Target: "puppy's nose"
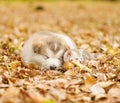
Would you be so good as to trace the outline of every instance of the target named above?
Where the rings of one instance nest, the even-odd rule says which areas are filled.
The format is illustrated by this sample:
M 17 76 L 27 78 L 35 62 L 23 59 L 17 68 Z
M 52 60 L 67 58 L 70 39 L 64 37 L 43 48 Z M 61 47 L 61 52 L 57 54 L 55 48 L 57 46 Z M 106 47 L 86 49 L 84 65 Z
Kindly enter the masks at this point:
M 50 66 L 51 71 L 52 70 L 55 70 L 56 66 Z

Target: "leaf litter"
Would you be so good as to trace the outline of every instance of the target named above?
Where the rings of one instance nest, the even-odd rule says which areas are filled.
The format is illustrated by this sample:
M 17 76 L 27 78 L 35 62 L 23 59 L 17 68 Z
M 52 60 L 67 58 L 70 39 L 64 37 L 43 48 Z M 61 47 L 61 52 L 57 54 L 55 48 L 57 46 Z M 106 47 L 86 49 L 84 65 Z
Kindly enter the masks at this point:
M 0 55 L 0 103 L 84 103 L 98 103 L 100 102 L 105 103 L 116 103 L 120 102 L 120 39 L 120 17 L 119 19 L 120 11 L 119 11 L 120 7 L 119 3 L 115 4 L 105 2 L 105 3 L 100 2 L 96 3 L 90 3 L 91 5 L 84 3 L 78 3 L 73 3 L 40 3 L 40 7 L 37 3 L 14 3 L 10 5 L 6 3 L 1 3 L 0 6 Z M 25 64 L 20 56 L 22 46 L 27 38 L 35 32 L 41 30 L 57 32 L 61 32 L 66 34 L 72 38 L 76 43 L 78 48 L 84 50 L 88 52 L 90 56 L 93 56 L 97 59 L 85 59 L 81 62 L 74 61 L 64 65 L 65 71 L 51 70 L 39 70 L 37 66 L 32 64 L 28 65 Z M 82 52 L 84 59 L 89 55 Z

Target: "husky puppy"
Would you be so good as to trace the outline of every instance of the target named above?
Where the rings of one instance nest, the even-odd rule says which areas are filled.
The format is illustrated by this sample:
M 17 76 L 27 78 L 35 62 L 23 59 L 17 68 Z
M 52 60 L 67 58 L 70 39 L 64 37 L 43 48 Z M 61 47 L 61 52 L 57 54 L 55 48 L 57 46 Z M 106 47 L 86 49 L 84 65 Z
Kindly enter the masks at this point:
M 76 46 L 73 40 L 72 40 L 67 36 L 63 34 L 48 32 L 40 32 L 33 34 L 24 44 L 22 51 L 22 54 L 21 55 L 24 61 L 29 64 L 29 63 L 33 63 L 36 64 L 41 67 L 45 67 L 47 69 L 56 69 L 62 66 L 63 62 L 63 56 L 66 51 L 67 50 L 72 49 L 76 49 Z

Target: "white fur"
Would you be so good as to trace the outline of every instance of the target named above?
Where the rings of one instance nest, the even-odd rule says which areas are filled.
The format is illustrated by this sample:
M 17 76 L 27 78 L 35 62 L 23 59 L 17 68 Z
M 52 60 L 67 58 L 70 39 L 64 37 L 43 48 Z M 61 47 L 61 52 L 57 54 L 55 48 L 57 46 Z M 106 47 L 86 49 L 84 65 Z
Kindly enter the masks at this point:
M 42 65 L 43 66 L 48 69 L 50 68 L 50 69 L 54 69 L 60 67 L 61 65 L 62 67 L 61 62 L 59 59 L 55 58 L 50 58 L 46 60 L 45 59 L 45 63 L 44 61 Z M 51 68 L 52 66 L 54 68 Z
M 67 36 L 63 34 L 48 32 L 39 32 L 34 34 L 25 42 L 23 47 L 21 56 L 26 63 L 34 63 L 40 66 L 44 66 L 46 68 L 50 69 L 51 66 L 54 66 L 58 68 L 59 67 L 62 65 L 63 60 L 62 60 L 58 58 L 62 57 L 65 51 L 65 47 L 69 47 L 66 49 L 76 49 L 76 45 L 75 45 L 74 41 L 73 41 Z M 59 50 L 58 51 L 55 55 L 55 52 L 50 49 L 49 46 L 50 45 L 45 45 L 47 41 L 48 40 L 52 40 L 50 41 L 54 43 L 53 41 L 60 43 L 61 42 L 65 42 L 65 45 L 64 45 L 58 49 L 61 49 Z M 38 54 L 34 53 L 33 49 L 33 45 L 34 41 L 35 43 L 36 41 L 39 46 L 42 42 L 44 45 L 41 49 L 45 49 L 45 53 L 44 55 L 40 54 Z M 54 45 L 54 49 L 56 50 L 59 45 L 55 44 Z M 50 39 L 51 38 L 53 39 Z

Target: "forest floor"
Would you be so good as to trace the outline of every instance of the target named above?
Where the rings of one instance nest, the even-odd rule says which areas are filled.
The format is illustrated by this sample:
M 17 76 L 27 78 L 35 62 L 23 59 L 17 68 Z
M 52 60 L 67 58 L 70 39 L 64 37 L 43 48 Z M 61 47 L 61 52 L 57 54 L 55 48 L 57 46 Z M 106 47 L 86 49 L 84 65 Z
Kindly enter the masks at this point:
M 26 2 L 6 3 L 2 2 L 0 5 L 0 103 L 116 103 L 120 102 L 120 3 L 100 2 L 52 2 L 41 3 L 30 2 Z M 20 56 L 22 47 L 26 39 L 35 32 L 44 30 L 45 31 L 60 32 L 64 33 L 71 37 L 75 42 L 78 48 L 84 48 L 88 52 L 102 54 L 103 56 L 97 60 L 92 60 L 87 62 L 85 66 L 92 71 L 84 71 L 77 67 L 72 68 L 64 72 L 59 71 L 55 70 L 50 70 L 44 71 L 32 66 L 29 67 L 24 64 Z

